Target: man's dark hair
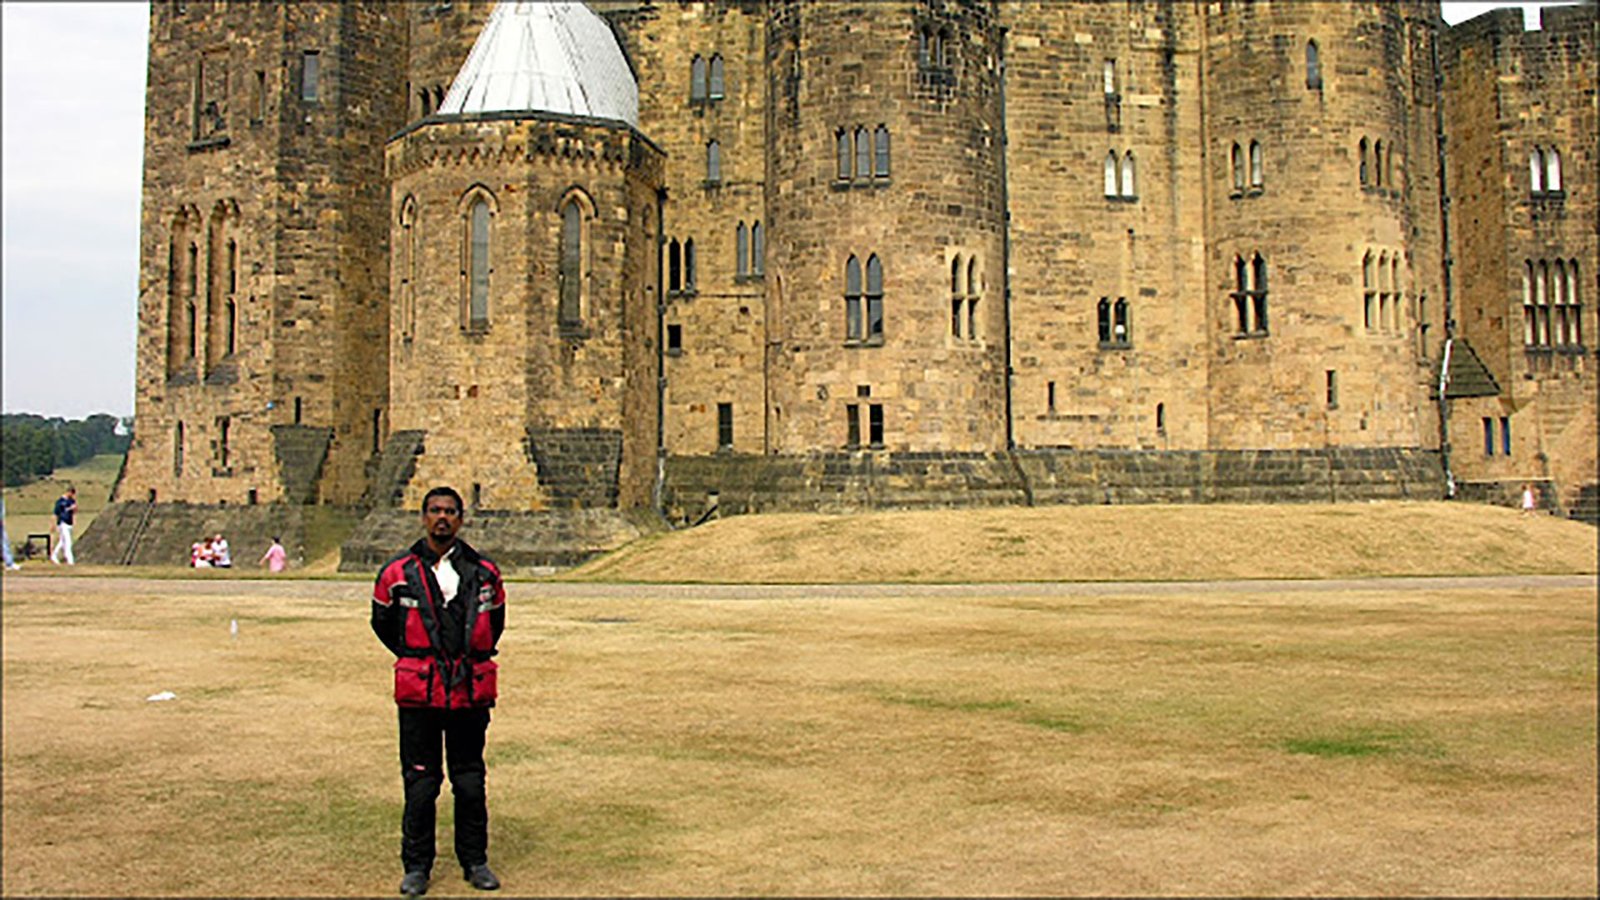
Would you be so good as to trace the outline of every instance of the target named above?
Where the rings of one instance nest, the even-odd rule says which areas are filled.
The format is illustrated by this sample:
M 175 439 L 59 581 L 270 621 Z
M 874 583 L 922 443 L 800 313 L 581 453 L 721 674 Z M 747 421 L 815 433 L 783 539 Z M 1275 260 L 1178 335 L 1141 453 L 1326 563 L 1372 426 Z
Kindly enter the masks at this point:
M 460 494 L 450 487 L 446 486 L 439 486 L 430 490 L 423 499 L 421 510 L 425 514 L 429 503 L 434 496 L 444 496 L 452 498 L 456 505 L 457 511 L 464 513 L 464 504 Z

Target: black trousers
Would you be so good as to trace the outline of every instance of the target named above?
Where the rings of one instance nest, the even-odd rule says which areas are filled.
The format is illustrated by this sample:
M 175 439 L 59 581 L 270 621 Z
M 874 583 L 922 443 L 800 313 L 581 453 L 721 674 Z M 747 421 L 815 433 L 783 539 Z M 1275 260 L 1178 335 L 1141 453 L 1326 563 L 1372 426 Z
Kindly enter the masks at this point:
M 487 862 L 488 818 L 486 801 L 484 747 L 490 712 L 488 708 L 451 710 L 399 707 L 399 748 L 405 795 L 402 829 L 401 858 L 405 871 L 430 871 L 435 858 L 436 801 L 442 785 L 446 761 L 454 802 L 456 857 L 464 869 Z

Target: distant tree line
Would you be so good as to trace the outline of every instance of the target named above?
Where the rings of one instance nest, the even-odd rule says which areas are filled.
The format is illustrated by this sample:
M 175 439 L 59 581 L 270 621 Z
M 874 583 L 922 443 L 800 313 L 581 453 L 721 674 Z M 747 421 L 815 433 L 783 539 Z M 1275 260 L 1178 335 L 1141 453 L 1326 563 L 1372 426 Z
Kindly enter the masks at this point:
M 18 486 L 50 474 L 57 468 L 71 466 L 99 454 L 126 454 L 131 438 L 131 426 L 122 434 L 115 433 L 119 420 L 108 414 L 96 414 L 82 420 L 68 420 L 57 417 L 47 418 L 32 414 L 7 414 L 0 416 L 0 467 L 6 487 Z

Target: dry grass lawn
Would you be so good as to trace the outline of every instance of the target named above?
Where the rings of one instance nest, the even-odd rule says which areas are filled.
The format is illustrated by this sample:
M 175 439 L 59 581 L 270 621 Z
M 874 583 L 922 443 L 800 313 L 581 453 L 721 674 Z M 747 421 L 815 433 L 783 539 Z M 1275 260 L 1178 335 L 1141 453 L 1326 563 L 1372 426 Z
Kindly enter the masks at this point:
M 1278 505 L 1082 506 L 879 512 L 855 515 L 779 514 L 730 517 L 693 529 L 649 537 L 570 572 L 570 579 L 631 582 L 872 583 L 1171 580 L 1582 573 L 1597 572 L 1597 529 L 1547 515 L 1524 517 L 1514 510 L 1477 504 L 1433 502 L 1386 502 L 1362 504 Z
M 1595 895 L 1596 889 L 1596 586 L 1588 578 L 1571 587 L 1346 590 L 975 588 L 960 592 L 833 590 L 830 598 L 756 587 L 733 599 L 666 598 L 650 586 L 512 584 L 510 626 L 503 644 L 504 700 L 489 731 L 491 856 L 511 895 L 806 894 L 1350 894 Z M 7 577 L 4 583 L 3 880 L 6 895 L 387 895 L 397 886 L 400 783 L 386 653 L 368 631 L 363 583 Z M 433 897 L 470 894 L 448 855 L 438 862 Z M 442 802 L 441 846 L 448 848 L 448 802 Z

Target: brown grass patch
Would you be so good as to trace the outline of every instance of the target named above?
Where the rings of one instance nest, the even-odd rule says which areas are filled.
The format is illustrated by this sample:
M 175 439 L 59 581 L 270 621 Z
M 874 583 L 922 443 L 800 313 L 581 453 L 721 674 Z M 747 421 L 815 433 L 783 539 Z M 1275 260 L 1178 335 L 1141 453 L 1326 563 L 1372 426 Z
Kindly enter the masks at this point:
M 1594 527 L 1549 516 L 1521 517 L 1516 510 L 1462 503 L 1388 502 L 1324 505 L 1072 506 L 864 513 L 855 515 L 783 514 L 732 517 L 689 530 L 646 538 L 569 573 L 573 580 L 649 582 L 820 583 L 893 583 L 1341 578 L 1378 576 L 1595 573 L 1598 535 Z
M 944 596 L 865 592 L 829 600 L 751 587 L 736 600 L 666 599 L 648 587 L 581 588 L 517 583 L 503 653 L 505 699 L 490 729 L 491 855 L 511 895 L 761 894 L 1595 894 L 1596 642 L 1593 588 L 1316 591 L 972 591 Z M 385 895 L 398 883 L 399 781 L 387 656 L 366 628 L 366 585 L 333 582 L 8 578 L 4 597 L 4 879 L 6 894 Z M 447 855 L 436 865 L 436 895 L 468 895 Z M 441 848 L 448 848 L 448 802 L 441 802 Z M 179 695 L 172 703 L 145 702 L 160 689 Z

